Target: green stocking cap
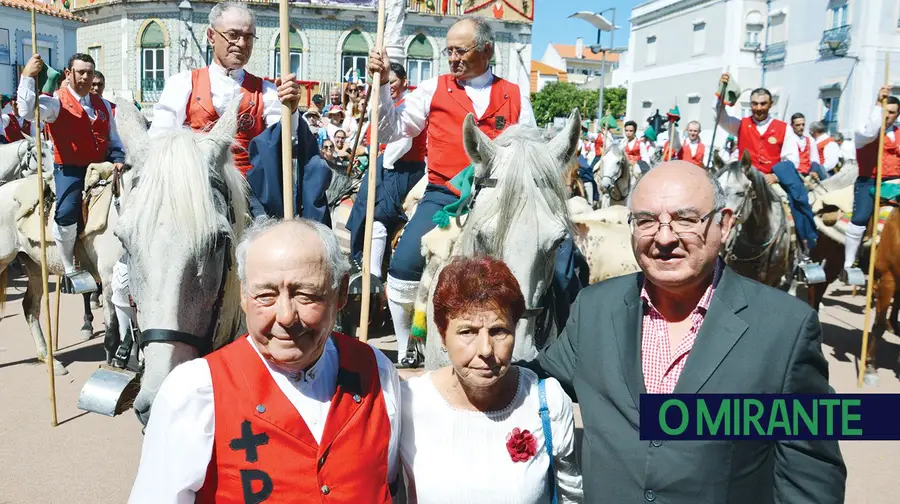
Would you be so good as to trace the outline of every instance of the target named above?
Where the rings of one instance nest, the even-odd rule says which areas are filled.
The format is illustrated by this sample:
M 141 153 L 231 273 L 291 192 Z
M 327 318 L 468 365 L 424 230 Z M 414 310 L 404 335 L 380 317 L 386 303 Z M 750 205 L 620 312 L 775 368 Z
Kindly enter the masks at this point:
M 601 127 L 605 126 L 609 128 L 616 129 L 618 128 L 618 123 L 615 118 L 612 114 L 609 114 L 601 120 Z
M 450 218 L 458 215 L 461 216 L 467 213 L 468 209 L 462 206 L 462 202 L 471 194 L 474 183 L 475 170 L 474 165 L 470 165 L 450 180 L 450 186 L 460 193 L 460 198 L 455 202 L 445 206 L 443 209 L 437 211 L 431 220 L 440 228 L 445 228 L 449 226 Z
M 644 131 L 644 136 L 648 139 L 653 142 L 656 142 L 657 138 L 657 134 L 651 125 Z
M 63 78 L 63 74 L 45 64 L 37 77 L 37 88 L 39 88 L 41 93 L 52 94 L 59 88 Z

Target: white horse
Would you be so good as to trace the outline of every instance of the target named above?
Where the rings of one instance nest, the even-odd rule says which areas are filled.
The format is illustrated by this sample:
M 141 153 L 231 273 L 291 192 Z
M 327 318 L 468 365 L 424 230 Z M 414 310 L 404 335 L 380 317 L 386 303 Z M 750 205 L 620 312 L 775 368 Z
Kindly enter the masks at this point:
M 601 208 L 607 208 L 611 206 L 624 206 L 629 195 L 638 181 L 640 171 L 636 164 L 633 168 L 619 145 L 610 140 L 609 146 L 604 148 L 604 153 L 600 161 L 595 168 L 595 175 L 601 195 Z
M 539 306 L 550 287 L 554 270 L 556 249 L 571 231 L 571 227 L 563 178 L 565 168 L 575 155 L 580 133 L 580 116 L 576 110 L 564 129 L 549 143 L 543 140 L 539 129 L 522 125 L 511 126 L 493 141 L 478 129 L 471 114 L 465 119 L 463 127 L 464 147 L 476 168 L 475 179 L 484 182 L 473 195 L 475 202 L 452 249 L 452 256 L 470 256 L 477 253 L 484 253 L 503 260 L 519 282 L 528 310 L 517 326 L 514 359 L 532 359 L 551 336 L 555 337 L 551 307 Z M 440 270 L 446 262 L 434 255 L 427 265 L 419 293 L 420 300 L 427 294 L 427 331 L 425 355 L 426 369 L 435 369 L 448 363 L 446 354 L 442 354 L 438 330 L 434 323 L 432 299 L 436 282 Z M 538 331 L 538 319 L 551 321 Z
M 40 324 L 41 310 L 41 300 L 43 293 L 40 244 L 21 233 L 17 225 L 17 217 L 20 211 L 20 204 L 14 196 L 20 188 L 36 183 L 34 176 L 0 185 L 0 305 L 5 291 L 9 264 L 17 258 L 27 272 L 28 284 L 22 301 L 25 318 L 35 343 L 38 359 L 45 363 L 47 352 L 46 341 Z M 114 234 L 114 230 L 121 217 L 120 209 L 128 199 L 133 174 L 130 170 L 124 174 L 121 181 L 118 205 L 111 201 L 106 227 L 103 231 L 80 238 L 76 248 L 76 256 L 81 262 L 82 267 L 102 283 L 104 300 L 103 305 L 107 339 L 112 335 L 118 336 L 118 324 L 111 300 L 111 279 L 113 267 L 123 252 L 121 244 Z M 120 106 L 116 119 L 119 132 L 129 132 L 138 121 L 144 122 L 138 110 L 132 105 Z M 55 243 L 48 228 L 47 253 L 49 274 L 62 275 L 64 271 Z M 82 329 L 82 341 L 90 338 L 93 332 L 91 324 L 93 318 L 87 305 L 84 325 Z M 68 374 L 65 367 L 54 359 L 54 373 L 60 375 Z M 55 209 L 54 205 L 46 214 L 46 222 L 52 222 Z M 122 135 L 127 149 L 135 144 L 127 142 L 128 135 Z M 88 305 L 89 295 L 85 295 L 84 299 Z
M 23 178 L 37 172 L 37 145 L 33 137 L 25 135 L 25 139 L 7 144 L 0 145 L 0 184 Z M 51 144 L 45 140 L 42 144 L 42 154 L 44 177 L 46 181 L 52 177 L 53 165 L 53 153 Z
M 151 140 L 144 129 L 138 133 L 142 147 L 134 156 L 139 177 L 122 219 L 115 231 L 129 255 L 129 289 L 137 308 L 137 322 L 143 354 L 143 375 L 134 408 L 141 422 L 146 424 L 154 398 L 166 376 L 179 364 L 203 355 L 234 339 L 242 324 L 234 248 L 246 225 L 248 208 L 246 182 L 232 165 L 230 149 L 238 124 L 237 118 L 238 96 L 208 134 L 179 130 Z

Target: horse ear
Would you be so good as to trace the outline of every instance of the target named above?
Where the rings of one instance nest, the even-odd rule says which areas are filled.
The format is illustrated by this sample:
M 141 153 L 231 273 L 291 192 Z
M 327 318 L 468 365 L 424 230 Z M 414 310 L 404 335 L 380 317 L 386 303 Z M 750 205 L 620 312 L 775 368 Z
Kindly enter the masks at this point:
M 496 154 L 496 149 L 489 137 L 478 128 L 475 122 L 473 114 L 469 113 L 466 117 L 463 123 L 463 139 L 466 152 L 471 160 L 476 166 L 476 176 L 481 177 L 488 176 L 491 165 Z
M 24 138 L 27 142 L 27 144 L 29 147 L 35 144 L 35 142 L 34 138 L 23 132 L 22 134 Z
M 214 161 L 214 166 L 218 167 L 225 164 L 222 160 L 224 156 L 230 152 L 230 148 L 232 144 L 238 128 L 238 111 L 242 98 L 242 94 L 236 97 L 226 106 L 224 114 L 220 117 L 209 133 L 202 142 L 210 147 L 208 153 Z
M 577 146 L 581 136 L 581 117 L 578 109 L 574 109 L 566 125 L 563 129 L 549 144 L 549 151 L 554 160 L 558 161 L 562 166 L 566 166 L 577 154 Z
M 138 166 L 140 160 L 144 159 L 144 154 L 150 142 L 146 121 L 141 112 L 137 109 L 132 100 L 124 99 L 115 99 L 116 111 L 115 118 L 116 126 L 126 154 L 126 163 L 132 166 Z
M 717 149 L 715 152 L 714 150 L 713 161 L 713 165 L 717 171 L 724 167 L 725 163 L 725 162 L 722 158 L 719 151 Z
M 748 150 L 745 149 L 741 158 L 741 165 L 743 170 L 746 175 L 752 167 L 751 157 Z

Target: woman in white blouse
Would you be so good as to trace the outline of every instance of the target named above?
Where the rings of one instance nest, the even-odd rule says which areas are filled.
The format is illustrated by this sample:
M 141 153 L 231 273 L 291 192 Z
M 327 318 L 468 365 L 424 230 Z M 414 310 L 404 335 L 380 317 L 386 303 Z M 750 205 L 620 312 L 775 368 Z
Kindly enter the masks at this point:
M 450 362 L 448 366 L 401 383 L 402 419 L 400 451 L 408 487 L 409 502 L 422 504 L 441 503 L 505 503 L 526 504 L 551 503 L 555 493 L 558 503 L 583 502 L 582 479 L 574 449 L 574 423 L 572 402 L 554 378 L 544 382 L 552 445 L 548 454 L 540 409 L 538 378 L 532 371 L 510 365 L 513 353 L 516 324 L 525 311 L 525 303 L 518 283 L 504 262 L 484 256 L 472 258 L 458 258 L 445 267 L 438 278 L 434 298 L 434 318 Z

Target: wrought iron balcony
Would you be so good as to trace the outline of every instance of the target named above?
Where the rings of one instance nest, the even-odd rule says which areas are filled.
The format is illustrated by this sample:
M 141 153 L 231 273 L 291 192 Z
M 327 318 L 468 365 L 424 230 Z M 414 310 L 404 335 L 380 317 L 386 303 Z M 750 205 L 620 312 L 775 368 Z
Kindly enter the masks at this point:
M 786 42 L 778 42 L 780 43 L 769 44 L 762 53 L 762 64 L 769 64 L 783 62 L 786 57 Z
M 849 49 L 851 40 L 850 33 L 850 25 L 847 25 L 827 30 L 824 31 L 819 47 L 819 52 L 821 56 L 842 56 L 846 55 Z
M 751 41 L 747 40 L 749 41 L 745 41 L 743 45 L 743 49 L 748 50 L 756 50 L 761 46 L 760 42 L 756 41 Z
M 165 79 L 141 79 L 141 101 L 145 103 L 153 103 L 157 102 L 163 90 L 165 83 Z

